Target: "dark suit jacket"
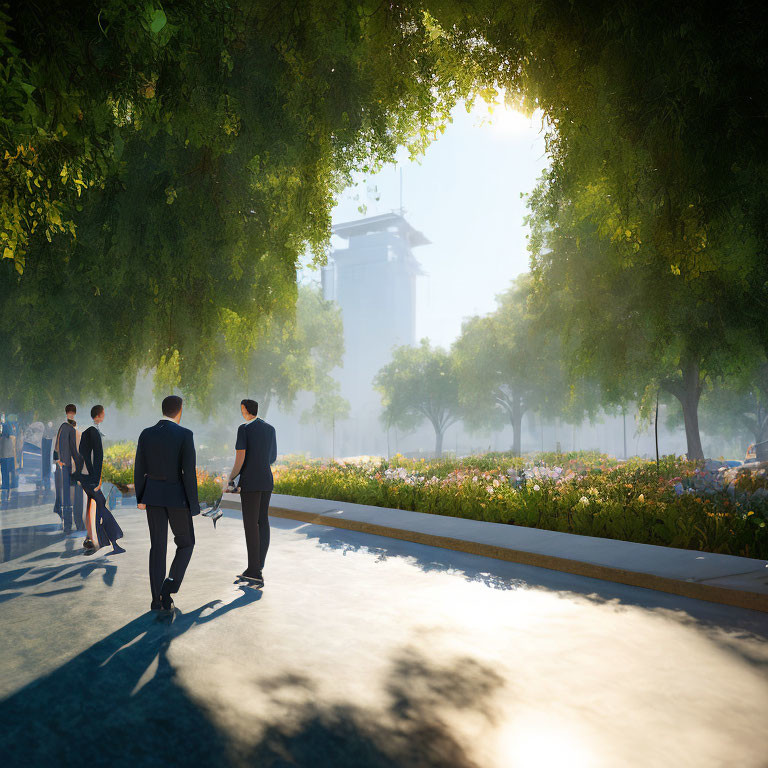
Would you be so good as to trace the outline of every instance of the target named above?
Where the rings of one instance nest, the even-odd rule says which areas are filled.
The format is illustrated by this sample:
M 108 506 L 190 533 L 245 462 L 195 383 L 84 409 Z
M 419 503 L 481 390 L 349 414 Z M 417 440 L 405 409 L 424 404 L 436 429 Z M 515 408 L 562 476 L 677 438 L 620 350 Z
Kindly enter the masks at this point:
M 79 453 L 76 459 L 79 471 L 73 476 L 82 482 L 94 485 L 98 485 L 101 479 L 103 460 L 103 448 L 101 435 L 95 426 L 91 426 L 83 432 L 79 446 Z
M 274 485 L 271 465 L 276 459 L 277 454 L 276 435 L 274 427 L 260 419 L 253 419 L 249 423 L 241 425 L 238 429 L 235 450 L 245 450 L 245 460 L 240 472 L 240 478 L 239 485 L 242 491 L 272 491 Z
M 196 457 L 192 431 L 163 418 L 155 426 L 144 429 L 139 437 L 134 467 L 134 480 L 137 502 L 148 505 L 176 508 L 189 508 L 193 515 L 199 514 L 199 508 L 196 471 Z
M 59 429 L 56 441 L 57 458 L 67 467 L 72 471 L 76 470 L 78 453 L 76 428 L 68 422 L 63 422 Z

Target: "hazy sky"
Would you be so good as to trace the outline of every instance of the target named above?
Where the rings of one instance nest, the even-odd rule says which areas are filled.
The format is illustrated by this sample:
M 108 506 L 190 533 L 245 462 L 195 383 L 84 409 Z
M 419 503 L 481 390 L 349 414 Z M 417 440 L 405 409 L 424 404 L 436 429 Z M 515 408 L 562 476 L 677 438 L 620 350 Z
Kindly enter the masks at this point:
M 413 250 L 427 275 L 417 278 L 417 338 L 428 337 L 435 343 L 447 346 L 458 336 L 463 318 L 493 310 L 495 296 L 507 287 L 511 279 L 529 268 L 523 219 L 527 211 L 519 193 L 531 191 L 547 163 L 540 117 L 529 120 L 519 113 L 498 106 L 489 120 L 487 107 L 481 103 L 468 114 L 462 105 L 454 111 L 454 121 L 418 162 L 411 162 L 403 151 L 398 168 L 390 165 L 374 176 L 359 175 L 356 185 L 343 193 L 334 212 L 334 223 L 354 220 L 400 208 L 400 167 L 403 172 L 403 203 L 407 219 L 430 240 L 432 244 Z M 367 190 L 375 184 L 381 199 L 377 203 Z M 365 215 L 357 211 L 362 202 L 369 206 Z

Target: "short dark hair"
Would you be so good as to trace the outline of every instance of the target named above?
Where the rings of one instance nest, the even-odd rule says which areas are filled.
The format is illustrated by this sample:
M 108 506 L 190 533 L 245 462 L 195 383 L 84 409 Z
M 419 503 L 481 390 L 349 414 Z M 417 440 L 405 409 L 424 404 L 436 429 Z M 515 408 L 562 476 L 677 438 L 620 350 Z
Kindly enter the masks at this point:
M 254 399 L 245 399 L 241 400 L 241 405 L 245 407 L 249 414 L 253 416 L 257 416 L 258 412 L 258 404 Z
M 70 403 L 65 406 L 65 414 L 68 413 L 77 413 L 77 410 L 75 405 Z
M 161 406 L 163 415 L 170 418 L 175 417 L 182 409 L 182 404 L 183 402 L 181 397 L 176 395 L 171 395 L 164 398 Z
M 97 404 L 92 407 L 90 413 L 92 419 L 94 419 L 105 411 L 103 405 Z

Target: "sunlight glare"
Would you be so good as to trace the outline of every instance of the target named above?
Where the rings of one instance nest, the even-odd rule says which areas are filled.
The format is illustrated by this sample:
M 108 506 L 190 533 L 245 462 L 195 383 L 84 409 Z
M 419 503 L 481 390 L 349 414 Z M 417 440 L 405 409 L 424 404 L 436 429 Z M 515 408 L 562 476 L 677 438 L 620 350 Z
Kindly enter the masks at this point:
M 560 719 L 550 713 L 539 712 L 526 714 L 516 718 L 512 726 L 503 730 L 500 735 L 499 749 L 505 765 L 515 768 L 559 768 L 564 765 L 570 768 L 585 768 L 595 765 L 595 755 L 591 754 L 577 734 Z

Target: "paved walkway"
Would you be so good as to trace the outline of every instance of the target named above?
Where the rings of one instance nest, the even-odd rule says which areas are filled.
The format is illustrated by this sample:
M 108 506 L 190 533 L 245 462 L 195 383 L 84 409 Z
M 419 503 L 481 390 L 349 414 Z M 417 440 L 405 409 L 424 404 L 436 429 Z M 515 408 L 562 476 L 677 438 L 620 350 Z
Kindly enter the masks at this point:
M 234 585 L 233 576 L 245 563 L 241 522 L 230 512 L 214 531 L 209 521 L 196 518 L 197 547 L 171 623 L 148 614 L 147 533 L 143 514 L 129 507 L 115 510 L 125 533 L 125 555 L 81 555 L 80 538 L 63 538 L 49 505 L 0 510 L 2 553 L 0 568 L 0 751 L 3 766 L 289 766 L 465 768 L 671 766 L 764 768 L 768 747 L 768 614 L 320 525 L 275 518 L 264 592 Z

